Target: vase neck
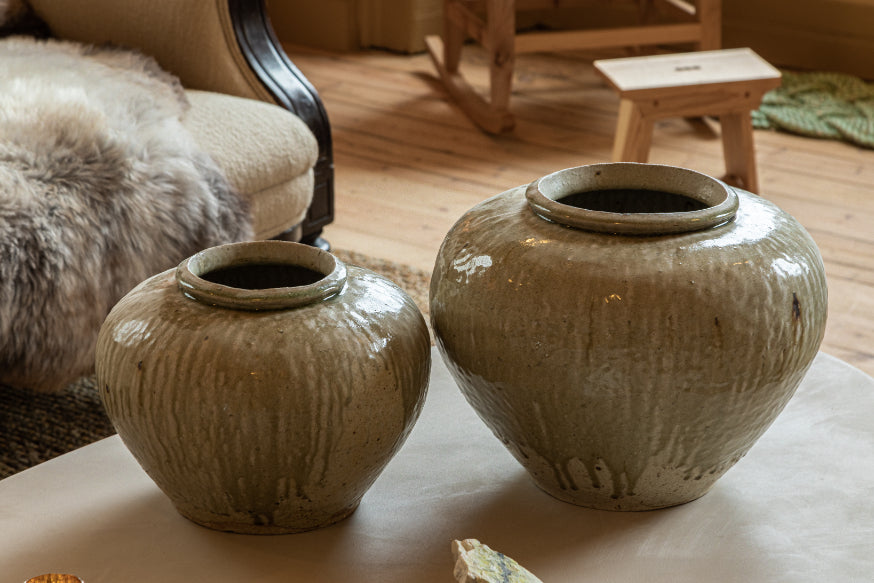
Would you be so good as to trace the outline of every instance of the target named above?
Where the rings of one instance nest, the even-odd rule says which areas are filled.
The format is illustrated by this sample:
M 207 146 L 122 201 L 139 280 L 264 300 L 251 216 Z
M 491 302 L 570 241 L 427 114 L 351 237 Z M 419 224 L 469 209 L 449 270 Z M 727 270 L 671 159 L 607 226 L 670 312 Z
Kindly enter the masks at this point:
M 289 309 L 319 302 L 340 292 L 346 281 L 346 266 L 332 254 L 313 247 L 297 243 L 278 241 L 258 241 L 229 244 L 206 249 L 185 260 L 177 267 L 176 276 L 179 289 L 188 298 L 206 304 L 226 308 L 251 311 Z
M 735 192 L 722 181 L 688 169 L 660 165 L 633 163 L 605 163 L 571 168 L 553 173 L 531 183 L 525 192 L 530 210 L 543 219 L 570 227 L 599 232 L 636 235 L 658 235 L 696 231 L 720 225 L 734 219 L 738 206 L 738 198 Z

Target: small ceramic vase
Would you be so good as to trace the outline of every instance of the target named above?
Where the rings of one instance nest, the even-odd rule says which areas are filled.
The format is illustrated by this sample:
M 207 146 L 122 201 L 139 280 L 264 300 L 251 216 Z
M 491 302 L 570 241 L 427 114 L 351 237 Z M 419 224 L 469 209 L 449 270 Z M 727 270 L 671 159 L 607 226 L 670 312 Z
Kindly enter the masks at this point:
M 766 200 L 691 170 L 647 164 L 613 163 L 566 169 L 498 195 L 472 208 L 447 234 L 435 265 L 430 292 L 431 319 L 440 350 L 466 399 L 543 490 L 564 501 L 599 509 L 644 510 L 686 503 L 706 493 L 723 473 L 746 454 L 788 402 L 816 354 L 825 330 L 827 296 L 824 268 L 816 245 L 797 221 Z
M 150 278 L 128 293 L 111 311 L 99 334 L 96 367 L 100 393 L 108 414 L 129 451 L 185 517 L 210 528 L 247 533 L 290 533 L 324 527 L 349 515 L 407 437 L 423 406 L 430 369 L 430 339 L 423 317 L 407 294 L 387 279 L 365 269 L 346 265 L 329 253 L 297 243 L 262 241 L 227 245 L 204 250 L 170 270 Z

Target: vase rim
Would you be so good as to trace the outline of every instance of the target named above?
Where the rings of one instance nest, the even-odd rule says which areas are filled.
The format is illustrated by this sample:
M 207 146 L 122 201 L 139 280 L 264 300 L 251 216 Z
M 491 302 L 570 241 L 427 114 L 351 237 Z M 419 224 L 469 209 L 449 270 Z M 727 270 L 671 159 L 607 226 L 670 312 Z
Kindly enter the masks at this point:
M 339 294 L 346 282 L 347 272 L 345 264 L 329 252 L 304 244 L 285 241 L 247 241 L 216 246 L 201 251 L 182 261 L 175 270 L 178 289 L 188 298 L 209 305 L 240 310 L 253 311 L 288 309 L 299 307 L 317 302 Z M 302 267 L 324 276 L 311 284 L 295 286 L 254 289 L 239 288 L 209 281 L 200 276 L 219 269 L 245 265 L 276 265 Z
M 578 229 L 616 234 L 643 235 L 659 235 L 697 231 L 727 223 L 734 218 L 739 204 L 736 192 L 722 181 L 697 171 L 674 166 L 631 162 L 613 162 L 574 167 L 552 173 L 532 182 L 526 189 L 526 199 L 531 210 L 541 218 Z M 593 210 L 562 203 L 558 200 L 569 195 L 588 191 L 631 189 L 657 191 L 684 196 L 706 205 L 703 209 L 674 212 L 637 212 L 627 213 Z

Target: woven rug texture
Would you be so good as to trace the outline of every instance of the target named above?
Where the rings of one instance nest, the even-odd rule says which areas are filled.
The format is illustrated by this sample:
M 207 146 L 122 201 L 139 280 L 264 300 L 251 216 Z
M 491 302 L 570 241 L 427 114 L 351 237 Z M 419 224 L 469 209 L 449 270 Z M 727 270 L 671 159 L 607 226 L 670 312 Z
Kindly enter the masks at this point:
M 760 129 L 775 129 L 811 137 L 846 141 L 859 147 L 874 148 L 874 83 L 868 83 L 857 77 L 841 73 L 823 72 L 801 73 L 782 70 L 782 82 L 781 86 L 765 94 L 760 108 L 753 112 L 753 127 Z
M 0 480 L 30 467 L 114 434 L 115 430 L 105 413 L 97 390 L 95 378 L 90 376 L 78 380 L 62 391 L 54 394 L 44 394 L 0 386 Z M 369 257 L 361 253 L 335 250 L 334 254 L 348 264 L 365 267 L 392 280 L 410 295 L 428 320 L 428 287 L 431 274 L 403 265 Z

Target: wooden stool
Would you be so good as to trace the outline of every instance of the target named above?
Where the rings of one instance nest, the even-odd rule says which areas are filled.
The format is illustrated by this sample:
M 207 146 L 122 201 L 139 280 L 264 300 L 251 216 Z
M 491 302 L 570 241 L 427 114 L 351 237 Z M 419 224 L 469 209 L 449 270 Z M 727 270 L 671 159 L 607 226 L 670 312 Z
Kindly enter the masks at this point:
M 563 8 L 581 5 L 592 5 L 592 0 L 444 0 L 443 38 L 432 34 L 425 39 L 430 56 L 448 92 L 462 110 L 483 130 L 493 133 L 508 131 L 514 127 L 514 118 L 509 109 L 515 54 L 520 53 L 685 43 L 694 43 L 699 50 L 719 49 L 721 45 L 721 0 L 631 0 L 638 5 L 640 25 L 627 27 L 516 33 L 515 11 Z M 462 46 L 467 38 L 472 38 L 489 52 L 490 82 L 488 99 L 483 98 L 472 88 L 459 71 Z
M 659 118 L 717 116 L 720 120 L 727 182 L 753 192 L 758 190 L 751 112 L 759 107 L 764 94 L 782 83 L 780 72 L 748 48 L 594 61 L 595 68 L 620 95 L 618 121 L 612 157 L 613 161 L 647 162 L 654 124 Z

